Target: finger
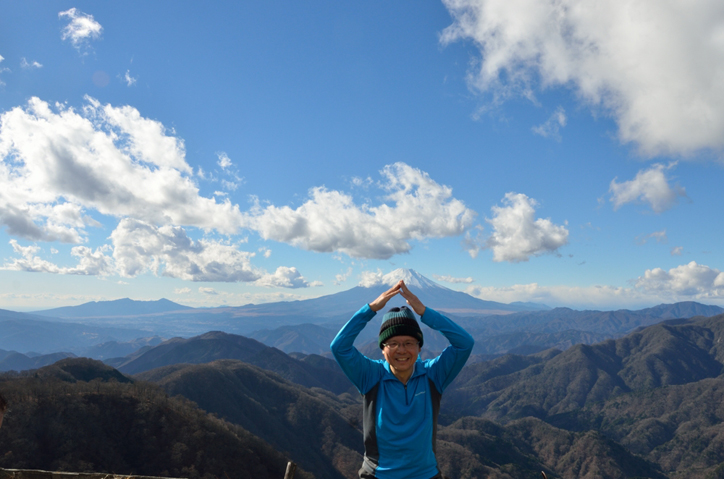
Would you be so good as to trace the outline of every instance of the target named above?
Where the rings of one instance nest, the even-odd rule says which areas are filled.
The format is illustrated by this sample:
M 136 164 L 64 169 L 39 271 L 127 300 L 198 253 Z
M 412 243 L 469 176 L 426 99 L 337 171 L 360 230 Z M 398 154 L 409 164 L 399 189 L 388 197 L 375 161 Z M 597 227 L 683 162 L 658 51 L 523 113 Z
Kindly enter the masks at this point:
M 398 289 L 393 288 L 382 294 L 388 299 L 393 297 L 399 293 L 401 291 Z

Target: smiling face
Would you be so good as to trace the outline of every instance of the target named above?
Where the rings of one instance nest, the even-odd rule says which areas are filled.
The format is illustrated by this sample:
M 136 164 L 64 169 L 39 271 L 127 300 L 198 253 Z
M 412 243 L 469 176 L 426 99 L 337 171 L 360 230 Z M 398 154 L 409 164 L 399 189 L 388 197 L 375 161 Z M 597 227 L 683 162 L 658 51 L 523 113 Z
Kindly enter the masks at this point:
M 414 366 L 420 352 L 420 348 L 418 340 L 411 336 L 394 336 L 387 340 L 383 349 L 382 353 L 385 359 L 390 365 L 390 371 L 404 383 L 408 380 L 414 370 Z M 399 345 L 395 350 L 387 345 Z M 405 347 L 406 343 L 411 346 Z

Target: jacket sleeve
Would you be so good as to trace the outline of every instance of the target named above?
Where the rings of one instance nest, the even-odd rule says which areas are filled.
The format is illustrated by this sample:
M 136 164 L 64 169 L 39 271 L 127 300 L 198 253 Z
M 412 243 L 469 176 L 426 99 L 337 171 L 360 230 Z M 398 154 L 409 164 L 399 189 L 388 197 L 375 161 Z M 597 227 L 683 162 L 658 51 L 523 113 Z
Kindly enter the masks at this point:
M 440 393 L 452 382 L 464 366 L 472 351 L 474 344 L 474 340 L 471 335 L 453 321 L 434 310 L 427 307 L 420 320 L 429 327 L 442 333 L 450 343 L 440 356 L 428 362 L 428 374 L 434 382 Z
M 344 325 L 330 345 L 333 355 L 345 374 L 352 382 L 362 395 L 367 393 L 379 380 L 382 373 L 380 363 L 365 356 L 356 349 L 353 344 L 356 338 L 366 325 L 377 314 L 366 304 Z

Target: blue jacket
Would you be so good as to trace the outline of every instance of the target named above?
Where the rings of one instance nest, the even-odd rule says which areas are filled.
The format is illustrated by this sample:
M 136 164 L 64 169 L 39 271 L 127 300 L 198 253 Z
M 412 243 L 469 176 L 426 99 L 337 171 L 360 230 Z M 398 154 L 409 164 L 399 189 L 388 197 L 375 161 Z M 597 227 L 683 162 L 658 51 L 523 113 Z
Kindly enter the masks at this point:
M 435 456 L 435 445 L 438 413 L 441 396 L 444 390 L 461 370 L 470 355 L 474 342 L 468 333 L 449 319 L 428 307 L 421 319 L 424 324 L 442 333 L 451 343 L 438 357 L 428 360 L 417 360 L 413 374 L 405 385 L 391 373 L 388 363 L 384 360 L 373 360 L 360 353 L 353 345 L 355 338 L 376 314 L 369 306 L 365 304 L 347 323 L 340 331 L 331 344 L 331 350 L 342 369 L 364 397 L 363 420 L 365 455 L 362 469 L 369 474 L 381 479 L 430 479 L 439 473 Z

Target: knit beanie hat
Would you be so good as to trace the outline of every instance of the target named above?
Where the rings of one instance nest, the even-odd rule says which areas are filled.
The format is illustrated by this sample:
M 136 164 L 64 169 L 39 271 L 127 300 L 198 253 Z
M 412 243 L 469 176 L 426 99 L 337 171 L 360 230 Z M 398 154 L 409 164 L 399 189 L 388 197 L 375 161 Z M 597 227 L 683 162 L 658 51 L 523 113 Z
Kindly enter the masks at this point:
M 392 308 L 383 316 L 383 323 L 380 329 L 378 341 L 381 350 L 385 342 L 392 337 L 397 336 L 411 336 L 418 340 L 421 348 L 423 344 L 423 335 L 418 323 L 415 318 L 414 313 L 405 306 Z

